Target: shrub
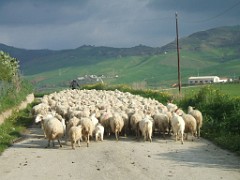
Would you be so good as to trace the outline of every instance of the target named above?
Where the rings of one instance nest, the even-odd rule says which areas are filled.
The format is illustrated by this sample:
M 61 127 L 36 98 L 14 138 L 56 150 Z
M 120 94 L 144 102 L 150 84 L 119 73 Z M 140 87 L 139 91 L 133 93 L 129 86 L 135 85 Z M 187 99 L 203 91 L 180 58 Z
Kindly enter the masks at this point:
M 240 151 L 240 146 L 239 148 L 240 140 L 240 97 L 235 98 L 231 98 L 231 97 L 223 93 L 219 90 L 214 88 L 211 86 L 204 86 L 195 96 L 189 97 L 185 97 L 179 102 L 180 106 L 187 110 L 188 105 L 195 107 L 201 111 L 203 115 L 203 120 L 202 135 L 212 140 L 223 147 L 227 147 L 234 151 Z M 233 142 L 229 142 L 229 148 L 226 144 L 227 139 L 228 140 Z M 238 141 L 238 145 L 234 145 Z M 235 138 L 229 138 L 233 136 Z

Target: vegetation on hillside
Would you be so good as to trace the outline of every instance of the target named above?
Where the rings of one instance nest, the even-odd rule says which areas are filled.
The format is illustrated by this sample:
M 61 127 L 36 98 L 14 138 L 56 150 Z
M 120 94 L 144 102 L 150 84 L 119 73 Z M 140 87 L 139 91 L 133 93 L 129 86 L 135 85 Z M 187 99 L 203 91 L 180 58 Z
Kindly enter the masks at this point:
M 116 48 L 106 47 L 84 46 L 74 49 L 57 51 L 41 50 L 24 51 L 13 49 L 10 47 L 4 48 L 15 52 L 18 56 L 24 57 L 21 60 L 21 70 L 25 78 L 33 82 L 36 88 L 62 87 L 67 84 L 73 79 L 86 75 L 103 75 L 110 77 L 117 74 L 119 78 L 107 78 L 102 80 L 106 83 L 117 84 L 126 84 L 131 85 L 134 83 L 145 83 L 147 88 L 157 89 L 162 88 L 168 88 L 177 82 L 177 64 L 176 43 L 173 41 L 165 46 L 157 48 L 148 47 L 141 45 L 131 48 Z M 240 26 L 233 26 L 229 27 L 222 27 L 199 32 L 193 34 L 187 37 L 180 38 L 179 42 L 180 46 L 180 57 L 181 75 L 182 83 L 185 84 L 189 76 L 208 75 L 215 75 L 234 79 L 238 79 L 240 75 L 240 66 L 239 62 L 240 58 L 239 50 L 240 32 Z M 0 49 L 5 47 L 0 46 Z

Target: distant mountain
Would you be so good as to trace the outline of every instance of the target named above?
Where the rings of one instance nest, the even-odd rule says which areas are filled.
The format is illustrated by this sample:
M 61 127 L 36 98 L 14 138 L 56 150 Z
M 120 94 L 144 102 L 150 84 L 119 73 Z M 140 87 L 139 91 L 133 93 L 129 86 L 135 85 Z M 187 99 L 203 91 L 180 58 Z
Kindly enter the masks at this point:
M 0 43 L 0 49 L 19 59 L 23 75 L 30 80 L 35 82 L 37 86 L 53 86 L 68 83 L 71 79 L 88 74 L 104 75 L 107 77 L 113 77 L 117 74 L 117 78 L 104 80 L 113 83 L 123 83 L 130 84 L 136 82 L 145 82 L 150 86 L 167 86 L 176 83 L 177 68 L 176 42 L 174 41 L 164 46 L 155 48 L 142 45 L 130 48 L 97 47 L 85 45 L 75 49 L 61 50 L 57 51 L 49 50 L 30 50 L 15 48 Z M 199 32 L 192 34 L 179 40 L 180 48 L 181 73 L 183 81 L 186 82 L 187 78 L 192 75 L 215 75 L 227 77 L 236 77 L 240 76 L 240 26 L 231 26 L 227 27 L 221 27 Z
M 84 45 L 78 48 L 74 49 L 53 51 L 54 50 L 28 50 L 11 47 L 0 43 L 0 50 L 9 53 L 12 57 L 19 58 L 22 71 L 24 71 L 25 75 L 31 75 L 42 72 L 70 66 L 74 66 L 92 64 L 96 63 L 104 59 L 131 56 L 146 56 L 153 55 L 161 53 L 161 48 L 154 48 L 142 45 L 130 48 L 124 48 L 102 47 L 97 47 L 88 45 Z

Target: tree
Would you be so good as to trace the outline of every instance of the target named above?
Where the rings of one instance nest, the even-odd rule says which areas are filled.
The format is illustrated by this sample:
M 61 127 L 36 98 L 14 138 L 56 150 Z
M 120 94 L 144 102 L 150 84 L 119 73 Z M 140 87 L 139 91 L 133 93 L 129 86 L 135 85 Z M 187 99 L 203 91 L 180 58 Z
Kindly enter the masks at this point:
M 19 68 L 19 61 L 15 58 L 12 57 L 8 54 L 2 51 L 0 51 L 0 81 L 11 83 L 13 84 L 17 91 L 17 93 L 20 89 L 20 87 L 21 81 L 20 83 Z
M 12 81 L 18 76 L 19 76 L 19 61 L 15 58 L 12 57 L 8 54 L 2 51 L 0 51 L 0 80 L 5 81 L 11 82 Z

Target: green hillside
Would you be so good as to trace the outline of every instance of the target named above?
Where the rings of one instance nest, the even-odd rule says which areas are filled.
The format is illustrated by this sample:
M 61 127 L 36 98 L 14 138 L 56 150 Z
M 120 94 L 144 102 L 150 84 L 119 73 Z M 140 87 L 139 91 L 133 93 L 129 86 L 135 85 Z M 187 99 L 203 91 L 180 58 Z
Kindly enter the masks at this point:
M 81 76 L 94 74 L 95 75 L 103 75 L 107 78 L 102 79 L 105 82 L 115 84 L 127 84 L 140 83 L 144 82 L 149 87 L 157 88 L 164 87 L 169 87 L 173 84 L 177 83 L 177 62 L 176 43 L 172 42 L 158 49 L 141 45 L 131 48 L 116 48 L 88 46 L 83 46 L 76 49 L 68 50 L 54 51 L 46 50 L 30 51 L 31 55 L 27 55 L 26 49 L 22 54 L 25 55 L 21 64 L 22 71 L 25 77 L 35 83 L 36 87 L 44 87 L 67 86 L 71 80 Z M 179 39 L 180 49 L 180 59 L 182 84 L 187 83 L 188 76 L 207 75 L 216 75 L 221 77 L 236 78 L 240 77 L 240 26 L 234 26 L 230 27 L 222 27 L 199 32 L 193 34 L 187 37 Z M 29 56 L 32 59 L 25 58 Z M 115 78 L 116 74 L 119 77 Z

